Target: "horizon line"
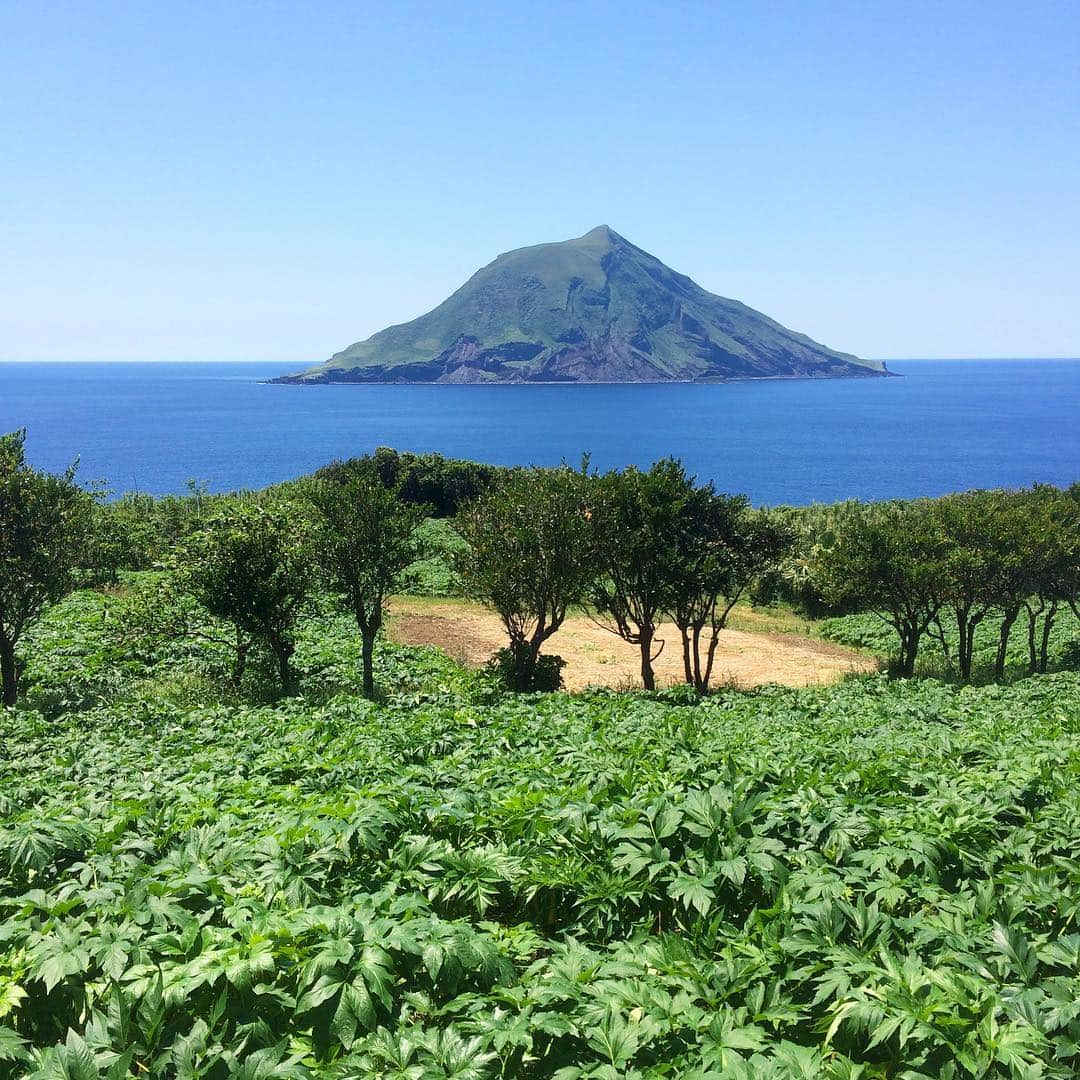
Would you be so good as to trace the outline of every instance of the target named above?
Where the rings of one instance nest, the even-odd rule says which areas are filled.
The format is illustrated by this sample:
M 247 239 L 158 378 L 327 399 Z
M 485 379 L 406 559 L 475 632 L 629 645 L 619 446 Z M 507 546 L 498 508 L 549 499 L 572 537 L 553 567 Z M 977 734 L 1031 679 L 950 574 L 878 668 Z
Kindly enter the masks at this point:
M 0 364 L 36 364 L 40 365 L 63 364 L 282 364 L 312 367 L 325 361 L 243 358 L 219 359 L 202 357 L 178 359 L 121 358 L 82 357 L 58 359 L 33 359 L 0 357 Z M 997 355 L 989 356 L 967 355 L 865 357 L 861 358 L 885 363 L 902 362 L 953 361 L 958 362 L 993 361 L 1080 361 L 1080 353 L 1072 355 L 1068 354 L 1044 355 Z

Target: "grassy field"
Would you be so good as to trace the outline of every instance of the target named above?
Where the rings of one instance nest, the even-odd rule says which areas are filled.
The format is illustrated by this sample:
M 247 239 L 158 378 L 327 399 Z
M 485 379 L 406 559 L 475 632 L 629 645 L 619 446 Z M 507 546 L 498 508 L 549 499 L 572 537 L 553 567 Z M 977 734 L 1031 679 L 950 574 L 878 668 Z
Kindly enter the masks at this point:
M 307 627 L 301 649 L 304 698 L 261 705 L 220 691 L 218 644 L 132 636 L 123 629 L 138 586 L 118 595 L 79 594 L 52 614 L 30 645 L 27 680 L 30 708 L 0 714 L 0 1075 L 228 1077 L 698 1077 L 1074 1077 L 1080 1067 L 1080 674 L 1051 674 L 1004 687 L 958 688 L 925 679 L 900 684 L 875 675 L 825 688 L 724 691 L 701 702 L 681 691 L 511 697 L 432 650 L 384 646 L 377 656 L 384 701 L 369 703 L 356 696 L 358 647 L 346 621 L 327 614 Z

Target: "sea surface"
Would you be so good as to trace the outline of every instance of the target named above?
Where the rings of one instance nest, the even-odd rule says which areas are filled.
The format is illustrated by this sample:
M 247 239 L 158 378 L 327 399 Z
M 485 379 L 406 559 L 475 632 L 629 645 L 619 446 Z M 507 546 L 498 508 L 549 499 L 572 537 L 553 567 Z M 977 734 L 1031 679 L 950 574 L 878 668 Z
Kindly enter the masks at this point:
M 0 363 L 0 432 L 27 427 L 27 457 L 38 466 L 57 471 L 79 457 L 82 481 L 103 481 L 115 492 L 135 489 L 156 494 L 184 492 L 190 480 L 217 491 L 256 487 L 300 476 L 336 458 L 353 457 L 383 446 L 503 464 L 577 462 L 585 452 L 600 470 L 676 455 L 701 479 L 712 479 L 720 490 L 747 493 L 757 505 L 932 495 L 975 487 L 1069 484 L 1080 480 L 1080 360 L 890 361 L 899 378 L 774 381 L 703 385 L 491 386 L 288 386 L 261 381 L 303 365 L 268 363 Z

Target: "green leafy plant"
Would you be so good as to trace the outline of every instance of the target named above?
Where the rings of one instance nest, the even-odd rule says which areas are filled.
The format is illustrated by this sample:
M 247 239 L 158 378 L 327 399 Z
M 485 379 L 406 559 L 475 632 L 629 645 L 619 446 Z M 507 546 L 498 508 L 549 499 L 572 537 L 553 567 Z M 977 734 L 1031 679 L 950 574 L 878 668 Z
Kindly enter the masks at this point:
M 563 687 L 562 669 L 566 666 L 566 661 L 560 656 L 549 654 L 538 655 L 533 673 L 531 688 L 538 692 L 555 692 Z M 508 690 L 516 690 L 517 668 L 517 660 L 511 649 L 499 649 L 488 663 L 488 669 L 494 676 L 501 687 Z
M 60 686 L 79 667 L 119 673 L 55 703 L 48 719 L 29 708 L 0 715 L 0 1076 L 639 1077 L 1073 1077 L 1080 1068 L 1080 925 L 1076 763 L 1080 758 L 1080 675 L 1063 671 L 984 688 L 871 677 L 819 688 L 691 693 L 500 694 L 435 652 L 377 645 L 374 664 L 389 694 L 377 703 L 359 696 L 357 634 L 347 613 L 316 610 L 297 621 L 295 665 L 321 693 L 256 705 L 206 682 L 199 694 L 163 694 L 161 679 L 227 658 L 226 646 L 201 635 L 150 641 L 124 631 L 127 608 L 153 596 L 158 574 L 123 578 L 121 593 L 75 593 L 35 624 L 27 692 Z

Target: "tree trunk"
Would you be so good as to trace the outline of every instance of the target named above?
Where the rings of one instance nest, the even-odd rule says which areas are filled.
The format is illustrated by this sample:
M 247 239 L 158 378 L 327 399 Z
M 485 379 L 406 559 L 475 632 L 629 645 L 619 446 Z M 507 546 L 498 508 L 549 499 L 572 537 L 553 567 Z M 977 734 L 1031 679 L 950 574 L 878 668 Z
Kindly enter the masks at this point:
M 702 688 L 703 692 L 707 690 L 711 681 L 711 675 L 712 675 L 721 626 L 714 625 L 711 629 L 707 650 L 707 656 Z
M 534 689 L 535 679 L 540 644 L 530 644 L 527 648 L 523 660 L 521 675 L 521 689 L 527 692 Z
M 277 663 L 281 688 L 284 696 L 294 696 L 298 689 L 297 679 L 290 663 L 295 648 L 291 642 L 277 635 L 270 637 L 270 644 Z
M 234 690 L 240 692 L 246 668 L 249 644 L 240 628 L 235 627 L 235 654 L 232 668 L 231 679 Z
M 703 692 L 704 688 L 702 680 L 701 655 L 700 648 L 700 638 L 702 625 L 695 623 L 693 628 L 692 645 L 694 687 L 700 692 Z
M 373 654 L 375 635 L 375 630 L 362 631 L 362 654 L 363 688 L 364 697 L 373 700 L 375 691 L 373 672 Z
M 643 628 L 639 637 L 639 644 L 641 656 L 641 674 L 644 690 L 655 690 L 655 680 L 652 662 L 652 650 L 653 638 L 651 628 Z
M 2 703 L 6 706 L 12 706 L 16 704 L 18 688 L 18 679 L 14 648 L 14 644 L 5 636 L 0 636 L 0 675 L 2 675 Z
M 380 598 L 368 608 L 361 599 L 354 596 L 353 603 L 353 614 L 361 634 L 362 648 L 362 679 L 364 696 L 370 700 L 374 698 L 375 689 L 373 670 L 373 656 L 375 640 L 383 624 L 382 600 Z
M 967 682 L 971 677 L 971 644 L 974 637 L 974 627 L 969 626 L 970 609 L 958 606 L 954 611 L 956 618 L 956 628 L 957 644 L 956 663 L 960 673 L 960 678 Z M 944 634 L 942 634 L 942 650 L 945 654 L 945 662 L 948 663 L 948 648 Z
M 690 638 L 687 626 L 680 626 L 684 672 L 684 680 L 687 685 L 694 685 L 691 657 L 691 651 Z
M 967 635 L 965 643 L 966 657 L 966 673 L 965 678 L 970 680 L 972 673 L 973 665 L 974 643 L 977 627 L 979 620 L 972 622 L 967 629 Z
M 1051 633 L 1058 609 L 1058 602 L 1055 598 L 1050 604 L 1044 618 L 1040 648 L 1038 666 L 1039 673 L 1046 673 L 1048 665 L 1048 658 Z
M 533 688 L 538 654 L 542 641 L 532 640 L 511 641 L 510 649 L 513 661 L 512 666 L 513 671 L 510 688 L 517 692 L 530 692 Z
M 1033 608 L 1029 603 L 1024 605 L 1027 612 L 1027 632 L 1028 670 L 1029 674 L 1034 674 L 1038 668 L 1038 651 L 1036 641 L 1038 626 L 1038 616 L 1042 611 L 1045 605 L 1041 601 L 1039 608 Z
M 982 621 L 983 613 L 971 617 L 969 609 L 962 609 L 958 608 L 955 612 L 957 621 L 958 633 L 958 666 L 960 677 L 965 681 L 970 681 L 973 666 L 974 638 L 978 624 Z
M 921 630 L 912 623 L 903 623 L 899 628 L 900 640 L 900 651 L 898 667 L 898 674 L 904 677 L 911 677 L 914 673 L 921 635 Z
M 999 635 L 999 643 L 995 660 L 994 677 L 996 681 L 1004 680 L 1008 644 L 1012 628 L 1019 613 L 1019 606 L 1005 612 Z
M 930 637 L 936 639 L 941 648 L 947 671 L 951 673 L 953 669 L 953 664 L 948 637 L 943 626 L 939 614 L 928 625 L 927 632 Z M 958 629 L 961 621 L 961 616 L 958 611 L 957 616 Z M 958 646 L 958 664 L 961 653 L 962 646 Z M 963 632 L 958 632 L 959 641 L 963 641 Z

